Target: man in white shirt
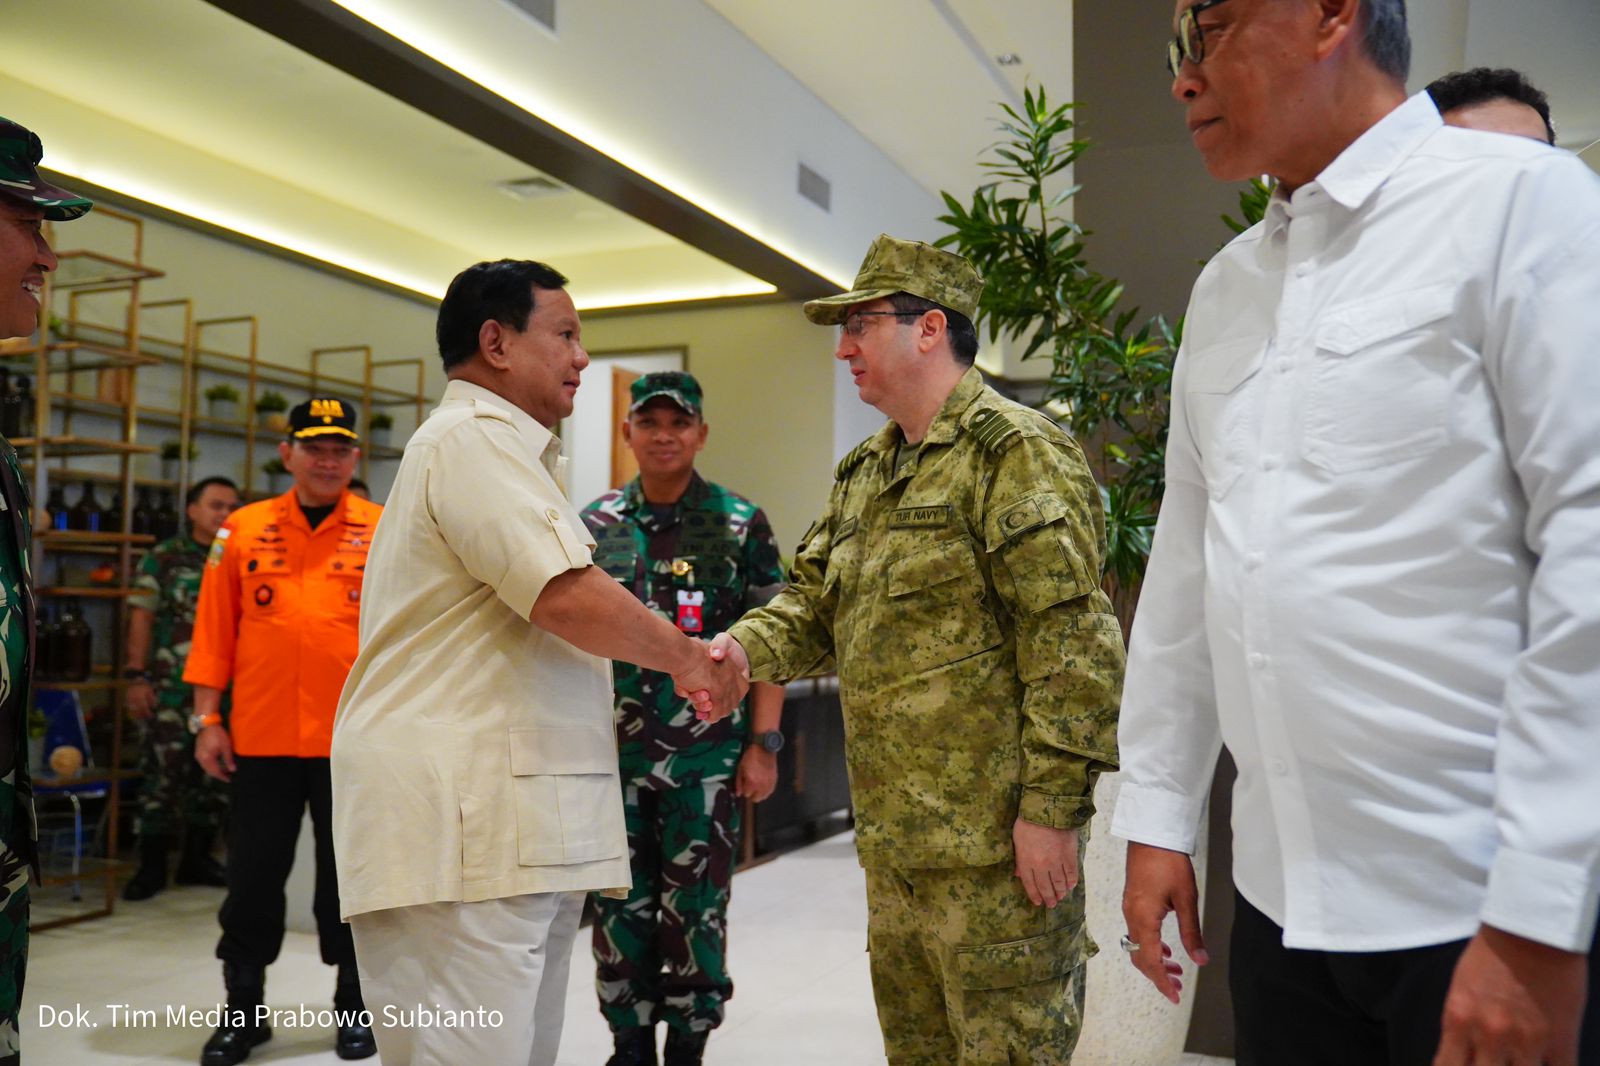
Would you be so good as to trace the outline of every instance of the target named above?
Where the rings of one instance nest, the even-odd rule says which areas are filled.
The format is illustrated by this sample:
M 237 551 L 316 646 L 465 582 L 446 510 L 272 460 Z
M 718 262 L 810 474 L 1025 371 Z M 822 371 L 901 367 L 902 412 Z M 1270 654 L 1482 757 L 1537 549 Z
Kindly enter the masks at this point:
M 438 342 L 449 381 L 442 402 L 410 439 L 367 559 L 358 656 L 340 699 L 332 748 L 334 832 L 343 916 L 349 920 L 380 1054 L 386 1066 L 442 1063 L 549 1066 L 556 1060 L 571 952 L 586 891 L 625 894 L 630 877 L 612 712 L 611 658 L 669 674 L 704 716 L 723 717 L 745 692 L 731 665 L 713 667 L 702 645 L 651 611 L 591 562 L 592 538 L 566 493 L 557 424 L 569 413 L 587 359 L 565 277 L 542 263 L 503 260 L 470 267 L 453 281 L 439 309 Z
M 1190 957 L 1205 962 L 1190 855 L 1220 743 L 1240 766 L 1234 797 L 1234 876 L 1239 895 L 1231 969 L 1241 1064 L 1576 1064 L 1600 882 L 1600 441 L 1600 297 L 1600 183 L 1577 159 L 1530 140 L 1445 127 L 1427 95 L 1405 98 L 1409 46 L 1402 0 L 1180 0 L 1169 61 L 1194 141 L 1213 176 L 1230 181 L 1268 172 L 1281 183 L 1265 219 L 1218 254 L 1197 282 L 1175 371 L 1165 499 L 1134 632 L 1119 735 L 1125 778 L 1112 830 L 1130 841 L 1124 908 L 1133 963 L 1175 1003 L 1180 991 L 1159 922 L 1174 910 Z M 1590 1006 L 1583 1062 L 1596 1062 L 1595 1010 Z

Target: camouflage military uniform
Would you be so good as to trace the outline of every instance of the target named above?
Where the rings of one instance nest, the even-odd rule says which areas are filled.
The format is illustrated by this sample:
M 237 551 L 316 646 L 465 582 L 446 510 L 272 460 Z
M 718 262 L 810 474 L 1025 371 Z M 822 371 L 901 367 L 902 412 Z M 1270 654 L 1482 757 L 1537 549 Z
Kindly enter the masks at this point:
M 860 859 L 867 869 L 873 982 L 892 1066 L 1066 1064 L 1076 1041 L 1083 994 L 1083 964 L 1095 948 L 1084 927 L 1082 885 L 1054 910 L 1033 907 L 1013 874 L 1013 821 L 1084 830 L 1090 818 L 1095 775 L 1116 767 L 1115 732 L 1123 659 L 1121 629 L 1099 584 L 1104 538 L 1101 498 L 1077 444 L 1044 416 L 1000 397 L 969 369 L 935 416 L 915 456 L 895 467 L 903 437 L 892 422 L 841 462 L 827 510 L 805 537 L 783 594 L 731 627 L 758 680 L 784 681 L 838 667 Z
M 143 751 L 138 833 L 144 840 L 171 834 L 176 828 L 170 819 L 177 812 L 188 830 L 208 840 L 226 816 L 227 786 L 205 775 L 194 758 L 194 738 L 187 725 L 193 706 L 192 688 L 182 682 L 183 665 L 188 655 L 203 569 L 209 551 L 185 534 L 156 544 L 141 562 L 128 605 L 151 611 L 154 616 L 149 666 L 158 703 L 151 718 L 140 723 Z
M 0 438 L 0 553 L 0 686 L 0 728 L 6 729 L 13 765 L 0 781 L 0 1060 L 19 1054 L 18 1020 L 28 952 L 29 873 L 36 865 L 37 836 L 27 753 L 27 720 L 32 701 L 31 680 L 35 618 L 29 554 L 31 542 L 31 504 L 13 447 Z
M 619 662 L 614 665 L 615 706 L 633 885 L 627 900 L 597 899 L 594 945 L 601 1010 L 614 1030 L 650 1025 L 661 1019 L 680 1029 L 703 1030 L 718 1026 L 733 988 L 725 967 L 726 912 L 738 842 L 738 806 L 731 785 L 749 730 L 744 707 L 718 723 L 702 722 L 675 692 L 669 676 Z M 751 502 L 695 475 L 679 503 L 659 509 L 646 502 L 638 480 L 591 503 L 582 514 L 596 541 L 594 562 L 650 607 L 678 624 L 680 592 L 703 594 L 698 635 L 708 638 L 728 628 L 744 611 L 769 599 L 782 584 L 777 548 L 765 514 Z

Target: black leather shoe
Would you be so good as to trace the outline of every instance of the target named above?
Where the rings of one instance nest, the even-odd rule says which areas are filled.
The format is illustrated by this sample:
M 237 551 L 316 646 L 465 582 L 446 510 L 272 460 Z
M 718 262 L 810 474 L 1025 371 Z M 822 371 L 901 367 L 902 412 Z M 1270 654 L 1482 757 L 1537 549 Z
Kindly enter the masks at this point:
M 244 1018 L 225 1018 L 225 1023 L 217 1029 L 205 1045 L 200 1058 L 201 1066 L 235 1066 L 248 1058 L 253 1048 L 268 1041 L 271 1037 L 271 1027 L 265 1023 L 257 1024 L 253 1021 L 253 1012 L 245 1008 L 228 1007 L 228 1014 L 244 1011 Z M 233 1026 L 226 1022 L 244 1020 L 246 1024 Z
M 710 1030 L 686 1031 L 668 1026 L 664 1047 L 663 1066 L 701 1066 L 704 1050 L 709 1038 Z
M 377 1053 L 377 1049 L 373 1029 L 357 1020 L 352 1019 L 338 1026 L 336 1037 L 335 1052 L 340 1059 L 349 1060 L 365 1059 Z
M 654 1026 L 630 1028 L 614 1032 L 614 1053 L 605 1066 L 658 1066 L 658 1062 L 654 1037 Z

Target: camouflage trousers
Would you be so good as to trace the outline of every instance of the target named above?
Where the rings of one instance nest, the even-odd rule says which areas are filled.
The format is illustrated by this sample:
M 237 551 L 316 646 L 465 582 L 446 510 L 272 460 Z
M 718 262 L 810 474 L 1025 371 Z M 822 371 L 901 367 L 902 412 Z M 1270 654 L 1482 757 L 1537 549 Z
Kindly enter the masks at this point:
M 1084 925 L 1085 898 L 1082 884 L 1054 910 L 1032 905 L 1009 863 L 987 867 L 943 869 L 867 869 L 868 935 L 872 984 L 889 1065 L 900 1066 L 1069 1066 L 1083 1018 L 1085 962 L 1095 950 Z
M 188 700 L 189 688 L 163 689 L 154 716 L 140 723 L 142 755 L 137 835 L 145 839 L 174 834 L 180 824 L 191 832 L 212 833 L 226 820 L 228 786 L 205 775 L 194 758 L 194 737 L 190 734 L 187 721 L 191 708 Z
M 20 1053 L 19 1036 L 19 1018 L 29 943 L 29 867 L 10 840 L 0 840 L 0 1065 L 16 1062 Z M 27 823 L 28 815 L 17 810 L 18 802 L 13 775 L 8 774 L 0 783 L 0 827 L 18 827 Z
M 624 796 L 632 881 L 630 895 L 622 901 L 597 896 L 593 940 L 601 1012 L 613 1030 L 649 1026 L 660 1020 L 682 1030 L 707 1030 L 719 1026 L 734 989 L 726 969 L 726 915 L 737 852 L 739 808 L 729 779 L 656 791 L 625 783 Z

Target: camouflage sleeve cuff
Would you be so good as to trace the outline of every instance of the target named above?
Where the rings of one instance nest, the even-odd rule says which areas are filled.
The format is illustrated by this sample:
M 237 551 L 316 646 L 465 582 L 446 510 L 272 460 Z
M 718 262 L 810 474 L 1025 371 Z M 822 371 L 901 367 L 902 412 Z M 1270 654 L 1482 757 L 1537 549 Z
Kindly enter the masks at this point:
M 728 631 L 728 635 L 738 642 L 743 649 L 748 660 L 751 680 L 756 681 L 771 681 L 777 677 L 779 664 L 778 658 L 766 641 L 753 627 L 736 622 Z
M 157 593 L 140 588 L 126 598 L 126 602 L 129 607 L 142 609 L 155 613 L 159 610 L 159 598 Z
M 1025 789 L 1022 795 L 1019 810 L 1019 818 L 1036 824 L 1061 829 L 1074 829 L 1088 824 L 1095 810 L 1092 796 L 1057 796 Z

